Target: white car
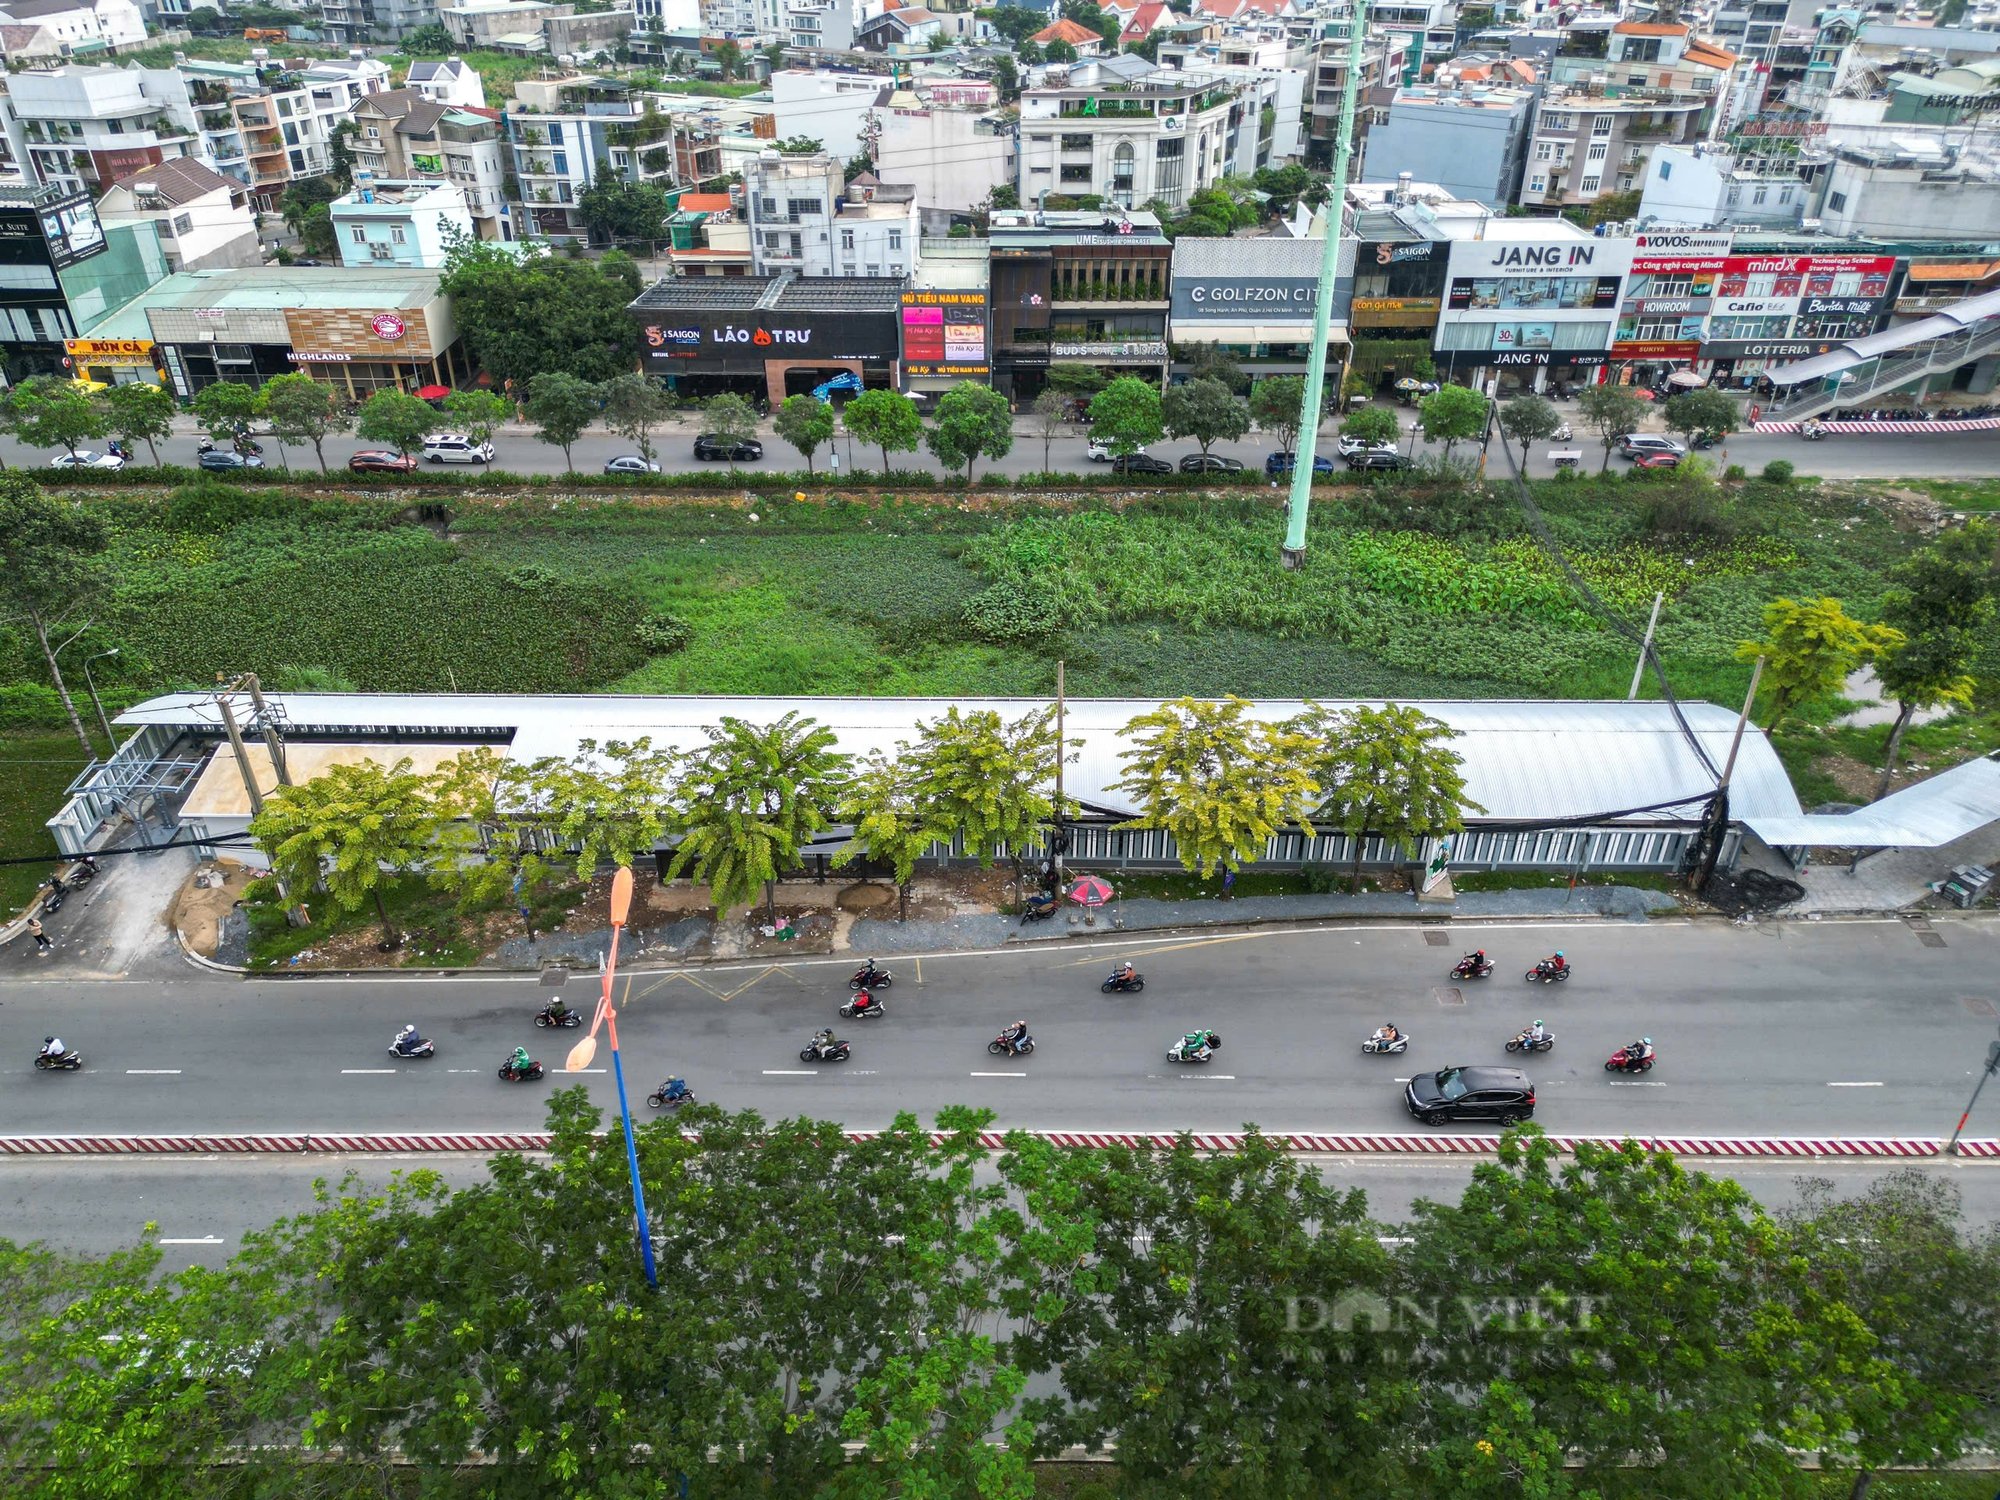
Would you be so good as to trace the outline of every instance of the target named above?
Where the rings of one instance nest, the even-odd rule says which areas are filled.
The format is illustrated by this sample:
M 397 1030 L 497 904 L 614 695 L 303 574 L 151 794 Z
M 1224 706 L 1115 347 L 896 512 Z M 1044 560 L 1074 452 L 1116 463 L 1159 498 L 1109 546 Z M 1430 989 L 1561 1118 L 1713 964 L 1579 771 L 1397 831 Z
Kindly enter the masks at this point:
M 1364 452 L 1377 452 L 1394 453 L 1399 451 L 1397 443 L 1367 443 L 1355 437 L 1343 435 L 1338 438 L 1338 452 L 1343 459 L 1350 458 Z
M 47 467 L 58 469 L 79 468 L 118 470 L 125 466 L 126 460 L 119 455 L 106 453 L 102 454 L 86 450 L 72 454 L 67 452 L 54 456 Z
M 1109 463 L 1119 456 L 1109 440 L 1094 437 L 1088 440 L 1087 455 L 1091 461 Z M 1134 456 L 1147 453 L 1144 446 L 1134 449 Z
M 426 436 L 422 448 L 422 458 L 433 463 L 456 463 L 479 464 L 490 463 L 495 455 L 491 442 L 477 442 L 463 434 L 441 433 Z

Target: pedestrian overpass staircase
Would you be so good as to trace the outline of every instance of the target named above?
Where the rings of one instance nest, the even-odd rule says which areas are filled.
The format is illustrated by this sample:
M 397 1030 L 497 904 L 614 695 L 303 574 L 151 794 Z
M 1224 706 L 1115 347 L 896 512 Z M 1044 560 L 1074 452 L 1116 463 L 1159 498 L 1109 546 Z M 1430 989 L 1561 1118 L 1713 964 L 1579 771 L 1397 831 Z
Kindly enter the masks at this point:
M 1952 370 L 2000 350 L 2000 316 L 1971 325 L 1964 332 L 1929 341 L 1906 353 L 1863 361 L 1849 370 L 1803 386 L 1787 396 L 1762 406 L 1759 425 L 1770 422 L 1799 422 L 1833 409 L 1867 404 L 1871 398 L 1888 394 L 1918 382 L 1928 375 Z

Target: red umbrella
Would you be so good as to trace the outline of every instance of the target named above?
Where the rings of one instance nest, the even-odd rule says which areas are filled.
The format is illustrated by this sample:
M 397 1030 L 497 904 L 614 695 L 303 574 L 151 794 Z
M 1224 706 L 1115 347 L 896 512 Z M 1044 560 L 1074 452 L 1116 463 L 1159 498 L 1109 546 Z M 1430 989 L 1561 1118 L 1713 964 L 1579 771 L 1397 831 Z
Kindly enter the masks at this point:
M 433 384 L 421 387 L 415 393 L 417 399 L 428 401 L 439 400 L 449 397 L 452 393 L 451 388 L 441 385 Z
M 1095 907 L 1105 904 L 1115 893 L 1112 887 L 1101 878 L 1085 876 L 1075 881 L 1068 889 L 1066 893 L 1071 900 L 1087 907 Z

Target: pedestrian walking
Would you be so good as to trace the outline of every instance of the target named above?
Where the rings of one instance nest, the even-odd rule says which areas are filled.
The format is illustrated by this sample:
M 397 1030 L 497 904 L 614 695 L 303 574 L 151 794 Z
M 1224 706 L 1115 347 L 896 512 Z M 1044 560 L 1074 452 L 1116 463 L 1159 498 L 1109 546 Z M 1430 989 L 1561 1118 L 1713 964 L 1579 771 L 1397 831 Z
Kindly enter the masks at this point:
M 37 956 L 45 956 L 52 948 L 52 944 L 44 930 L 43 925 L 38 918 L 31 917 L 28 923 L 28 931 L 35 941 Z

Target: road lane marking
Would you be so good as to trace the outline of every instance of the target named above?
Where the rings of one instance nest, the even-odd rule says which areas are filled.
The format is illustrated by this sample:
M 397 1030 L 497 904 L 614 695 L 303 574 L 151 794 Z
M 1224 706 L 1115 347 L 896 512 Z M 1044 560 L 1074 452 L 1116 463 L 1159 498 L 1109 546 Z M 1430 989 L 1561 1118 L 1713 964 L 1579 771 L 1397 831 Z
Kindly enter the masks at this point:
M 1663 1087 L 1667 1086 L 1664 1082 L 1656 1081 L 1616 1080 L 1608 1080 L 1609 1086 L 1644 1087 Z
M 817 1070 L 800 1069 L 798 1070 L 762 1070 L 764 1076 L 800 1076 L 814 1077 L 818 1076 Z
M 1028 1076 L 1025 1072 L 986 1072 L 974 1071 L 968 1075 L 977 1078 L 1001 1078 L 1005 1077 L 1024 1078 Z
M 161 1245 L 219 1245 L 225 1242 L 221 1237 L 212 1236 L 197 1238 L 163 1238 L 156 1242 Z
M 1854 1087 L 1858 1088 L 1873 1087 L 1882 1087 L 1886 1085 L 1881 1081 L 1830 1081 L 1826 1086 L 1831 1087 Z
M 1174 1079 L 1191 1080 L 1236 1081 L 1236 1075 L 1224 1075 L 1201 1072 L 1184 1073 L 1165 1075 L 1146 1075 L 1149 1080 Z
M 179 1076 L 183 1070 L 178 1069 L 126 1069 L 126 1074 L 134 1076 Z
M 340 1069 L 341 1075 L 394 1075 L 398 1070 L 391 1068 L 371 1068 L 367 1069 Z
M 448 1073 L 453 1074 L 464 1074 L 483 1073 L 485 1069 L 454 1069 L 444 1070 Z

